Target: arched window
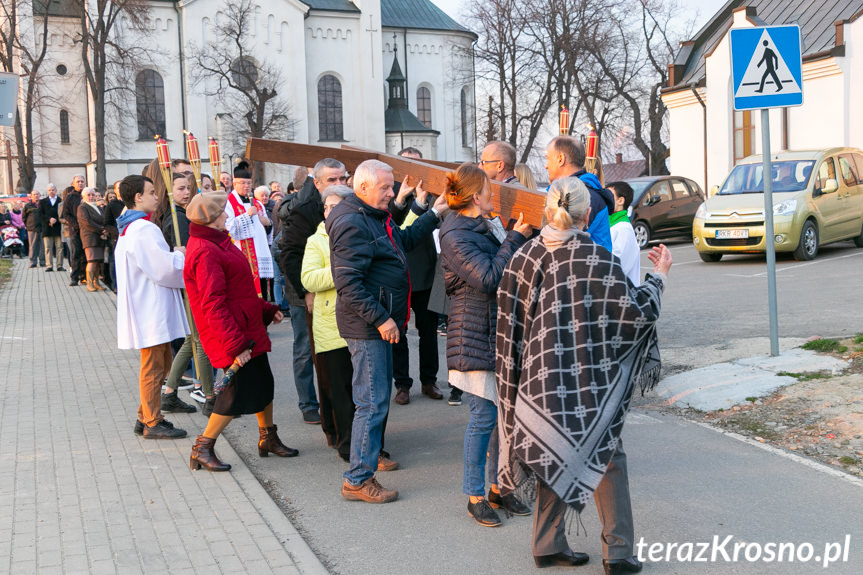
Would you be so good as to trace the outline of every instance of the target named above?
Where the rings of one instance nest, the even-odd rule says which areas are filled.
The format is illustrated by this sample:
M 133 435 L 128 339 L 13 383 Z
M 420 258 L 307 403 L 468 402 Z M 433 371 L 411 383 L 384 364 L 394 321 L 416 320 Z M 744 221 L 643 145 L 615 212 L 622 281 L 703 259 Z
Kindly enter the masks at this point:
M 256 64 L 248 58 L 239 58 L 231 64 L 232 81 L 240 90 L 249 90 L 253 89 L 258 79 L 258 70 Z
M 324 75 L 318 83 L 318 105 L 319 139 L 325 141 L 344 141 L 343 122 L 342 90 L 339 80 L 332 75 Z
M 59 116 L 60 140 L 61 144 L 69 144 L 70 142 L 69 118 L 69 114 L 67 110 L 61 110 Z
M 431 128 L 432 126 L 431 103 L 431 94 L 429 89 L 425 87 L 420 87 L 417 91 L 417 102 L 418 118 L 426 127 Z
M 468 112 L 467 93 L 467 89 L 463 88 L 461 92 L 460 108 L 461 116 L 461 131 L 462 147 L 469 147 L 468 132 Z
M 155 70 L 145 69 L 138 73 L 136 80 L 136 92 L 138 135 L 138 140 L 152 140 L 156 134 L 165 134 L 165 107 L 164 86 L 162 78 Z

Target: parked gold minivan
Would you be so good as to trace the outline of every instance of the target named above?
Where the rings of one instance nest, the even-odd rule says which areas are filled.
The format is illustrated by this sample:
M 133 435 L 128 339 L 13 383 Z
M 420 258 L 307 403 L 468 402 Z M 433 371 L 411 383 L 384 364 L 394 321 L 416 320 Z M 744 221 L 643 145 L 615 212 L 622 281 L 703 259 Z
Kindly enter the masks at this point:
M 776 252 L 792 252 L 797 260 L 810 260 L 817 256 L 820 245 L 852 239 L 857 247 L 863 247 L 863 151 L 848 147 L 806 151 L 783 151 L 772 155 L 774 241 Z M 693 242 L 702 260 L 706 262 L 718 262 L 724 254 L 766 252 L 762 157 L 758 155 L 745 158 L 734 167 L 719 190 L 700 206 L 693 222 Z

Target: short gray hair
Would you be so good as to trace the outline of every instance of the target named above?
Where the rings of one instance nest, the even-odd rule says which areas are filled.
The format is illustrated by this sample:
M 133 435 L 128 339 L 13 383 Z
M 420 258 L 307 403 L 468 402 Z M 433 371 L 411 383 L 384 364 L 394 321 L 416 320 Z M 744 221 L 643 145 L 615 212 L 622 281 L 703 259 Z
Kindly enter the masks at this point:
M 379 181 L 378 175 L 379 171 L 392 172 L 393 168 L 387 164 L 381 161 L 372 159 L 362 162 L 357 168 L 353 177 L 353 189 L 356 191 L 360 189 L 362 184 L 376 185 Z
M 322 202 L 325 202 L 329 196 L 335 195 L 343 199 L 352 194 L 353 194 L 353 190 L 348 186 L 339 184 L 326 188 L 322 195 Z
M 325 168 L 340 169 L 345 170 L 345 165 L 341 162 L 335 159 L 331 158 L 324 158 L 315 164 L 313 170 L 315 179 L 320 180 L 322 176 L 323 171 Z
M 546 208 L 551 210 L 552 215 L 548 223 L 561 230 L 572 228 L 574 224 L 582 222 L 590 207 L 590 192 L 584 183 L 576 176 L 556 179 L 551 185 L 547 195 Z
M 95 193 L 101 197 L 101 195 L 95 187 L 85 187 L 82 191 L 82 196 L 91 193 Z
M 259 191 L 266 192 L 266 193 L 269 198 L 270 192 L 270 191 L 269 187 L 265 185 L 261 185 L 254 189 L 253 195 L 257 198 L 258 194 Z
M 487 142 L 486 147 L 498 152 L 501 155 L 500 160 L 504 162 L 504 167 L 509 170 L 513 170 L 516 164 L 516 150 L 510 143 L 499 140 Z

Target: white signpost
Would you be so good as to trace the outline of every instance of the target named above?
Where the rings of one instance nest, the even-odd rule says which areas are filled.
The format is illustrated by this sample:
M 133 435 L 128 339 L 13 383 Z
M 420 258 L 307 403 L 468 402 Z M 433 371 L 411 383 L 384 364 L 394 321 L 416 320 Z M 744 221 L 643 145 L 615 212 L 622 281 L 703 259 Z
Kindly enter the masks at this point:
M 730 30 L 732 70 L 735 110 L 761 109 L 762 150 L 763 166 L 765 233 L 767 268 L 771 356 L 779 355 L 778 334 L 778 307 L 777 302 L 772 187 L 772 174 L 769 125 L 769 108 L 799 106 L 803 103 L 802 82 L 802 56 L 799 26 L 793 25 L 738 29 Z

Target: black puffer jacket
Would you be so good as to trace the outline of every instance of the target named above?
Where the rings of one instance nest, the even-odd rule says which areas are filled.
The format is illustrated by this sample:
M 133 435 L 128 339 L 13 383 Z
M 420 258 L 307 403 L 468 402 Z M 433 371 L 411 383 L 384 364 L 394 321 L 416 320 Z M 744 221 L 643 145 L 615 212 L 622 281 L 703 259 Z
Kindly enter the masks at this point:
M 333 208 L 326 221 L 326 230 L 330 238 L 331 260 L 334 281 L 337 292 L 336 316 L 339 333 L 343 338 L 360 339 L 380 339 L 378 328 L 391 317 L 404 333 L 407 318 L 410 287 L 405 252 L 411 250 L 423 239 L 432 233 L 438 222 L 437 216 L 431 211 L 421 216 L 410 226 L 403 230 L 391 221 L 389 212 L 369 206 L 355 195 L 350 195 Z
M 474 218 L 451 214 L 442 224 L 440 235 L 442 265 L 447 293 L 450 301 L 446 348 L 448 368 L 459 371 L 493 371 L 495 367 L 495 347 L 497 312 L 496 293 L 505 265 L 519 247 L 528 240 L 519 232 L 509 231 L 502 245 L 494 236 L 487 220 L 480 215 Z

